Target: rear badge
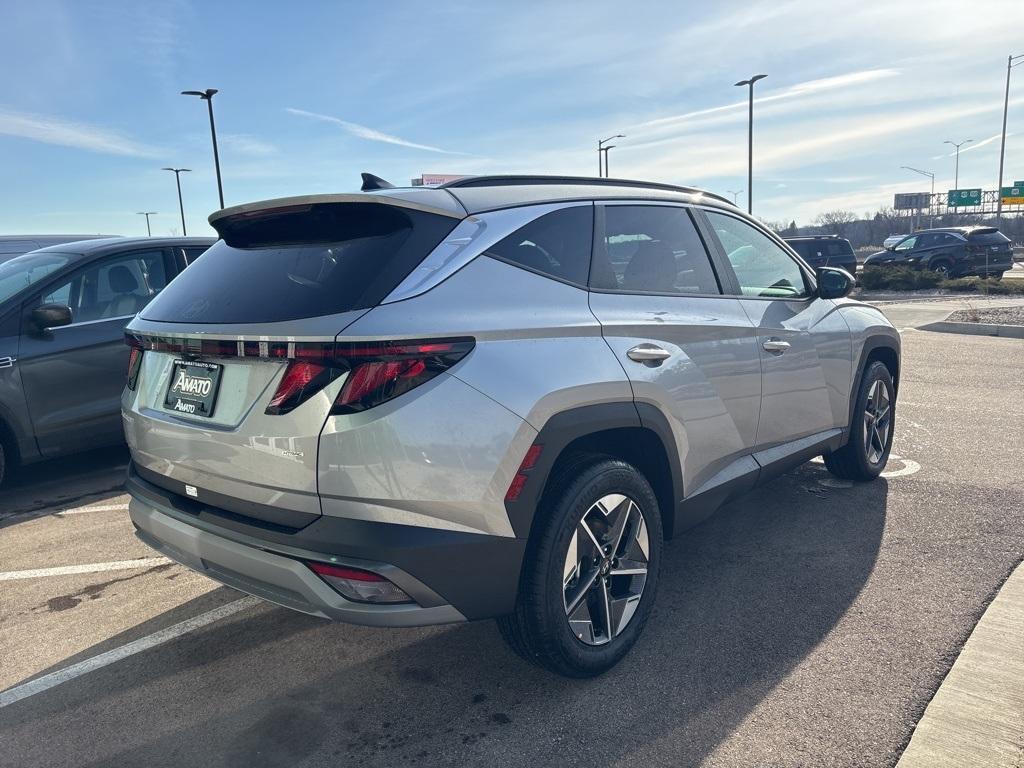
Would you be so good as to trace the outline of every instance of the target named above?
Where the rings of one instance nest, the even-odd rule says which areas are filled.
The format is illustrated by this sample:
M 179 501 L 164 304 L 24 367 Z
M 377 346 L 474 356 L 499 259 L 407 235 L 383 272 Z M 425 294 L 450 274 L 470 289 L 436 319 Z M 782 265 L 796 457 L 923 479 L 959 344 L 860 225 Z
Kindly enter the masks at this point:
M 185 489 L 186 495 L 193 498 L 198 498 L 198 492 L 196 487 L 186 484 Z

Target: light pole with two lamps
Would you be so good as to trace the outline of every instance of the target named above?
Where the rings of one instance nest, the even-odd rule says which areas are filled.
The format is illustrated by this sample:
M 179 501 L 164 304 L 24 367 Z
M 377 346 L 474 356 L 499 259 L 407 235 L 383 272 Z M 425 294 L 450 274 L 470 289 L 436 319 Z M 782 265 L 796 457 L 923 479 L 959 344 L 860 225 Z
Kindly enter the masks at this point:
M 145 212 L 137 212 L 137 215 L 143 215 L 146 217 L 147 235 L 149 237 L 151 237 L 150 219 L 148 218 L 152 215 L 156 215 L 158 212 L 150 211 Z
M 752 169 L 753 147 L 753 101 L 754 85 L 757 81 L 766 77 L 766 74 L 758 74 L 746 80 L 742 80 L 733 84 L 736 86 L 749 86 L 748 136 L 748 214 L 752 214 Z
M 959 189 L 958 182 L 958 168 L 960 147 L 965 144 L 974 141 L 971 139 L 966 139 L 959 142 L 954 142 L 950 140 L 947 140 L 943 143 L 949 144 L 955 147 L 955 172 L 954 189 Z

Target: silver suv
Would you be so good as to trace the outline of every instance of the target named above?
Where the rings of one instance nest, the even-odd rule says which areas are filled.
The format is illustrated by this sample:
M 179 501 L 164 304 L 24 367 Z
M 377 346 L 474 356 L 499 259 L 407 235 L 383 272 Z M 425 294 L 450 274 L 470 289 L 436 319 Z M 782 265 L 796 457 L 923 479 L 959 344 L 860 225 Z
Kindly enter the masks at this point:
M 130 513 L 139 537 L 161 553 L 225 584 L 317 617 L 378 626 L 424 625 L 495 617 L 514 650 L 558 673 L 583 677 L 606 671 L 629 651 L 651 613 L 665 540 L 703 519 L 722 503 L 817 455 L 841 477 L 868 481 L 882 472 L 890 450 L 900 359 L 900 337 L 877 309 L 846 298 L 854 280 L 842 269 L 811 270 L 783 241 L 720 197 L 694 189 L 618 180 L 539 177 L 475 177 L 432 188 L 395 189 L 370 176 L 361 193 L 289 198 L 228 208 L 209 218 L 222 239 L 149 304 L 127 329 L 132 353 L 122 416 L 132 455 Z

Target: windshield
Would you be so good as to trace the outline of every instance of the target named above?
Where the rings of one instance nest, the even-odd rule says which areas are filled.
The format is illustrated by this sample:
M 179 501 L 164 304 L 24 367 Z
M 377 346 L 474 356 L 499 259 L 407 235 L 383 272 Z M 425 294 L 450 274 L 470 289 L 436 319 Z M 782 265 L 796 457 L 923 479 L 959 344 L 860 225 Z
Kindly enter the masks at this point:
M 0 304 L 26 288 L 36 283 L 68 263 L 71 255 L 60 253 L 46 252 L 42 253 L 28 253 L 0 264 Z

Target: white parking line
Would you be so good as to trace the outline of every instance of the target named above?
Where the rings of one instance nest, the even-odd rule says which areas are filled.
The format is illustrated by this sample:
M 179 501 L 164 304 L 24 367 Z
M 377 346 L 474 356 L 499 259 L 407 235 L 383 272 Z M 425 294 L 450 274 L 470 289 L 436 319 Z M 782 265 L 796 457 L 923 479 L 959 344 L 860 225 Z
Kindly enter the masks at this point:
M 95 512 L 120 511 L 128 509 L 128 503 L 123 504 L 105 505 L 82 507 L 67 509 L 58 511 L 55 515 L 60 515 L 79 514 Z
M 128 657 L 162 644 L 187 633 L 259 604 L 260 600 L 254 597 L 245 597 L 186 620 L 124 645 L 65 668 L 0 692 L 0 708 L 37 694 Z
M 142 568 L 146 568 L 171 562 L 168 558 L 161 557 L 143 558 L 132 560 L 117 561 L 67 566 L 6 572 L 0 572 L 0 581 L 4 581 L 99 572 Z

